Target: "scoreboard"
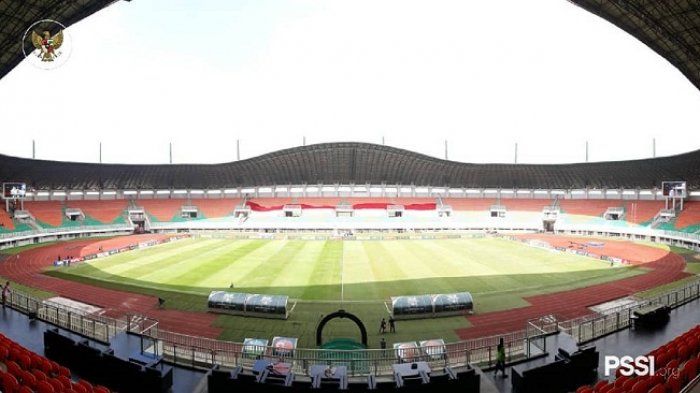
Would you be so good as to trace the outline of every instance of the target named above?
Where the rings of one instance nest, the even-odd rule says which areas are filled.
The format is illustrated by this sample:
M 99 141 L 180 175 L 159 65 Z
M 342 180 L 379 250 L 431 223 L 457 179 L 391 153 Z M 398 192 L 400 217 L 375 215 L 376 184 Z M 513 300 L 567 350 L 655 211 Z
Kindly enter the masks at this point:
M 662 192 L 663 196 L 671 198 L 686 198 L 687 196 L 686 181 L 663 181 L 662 184 Z
M 6 182 L 2 184 L 2 199 L 24 199 L 26 195 L 27 188 L 25 183 L 13 182 Z

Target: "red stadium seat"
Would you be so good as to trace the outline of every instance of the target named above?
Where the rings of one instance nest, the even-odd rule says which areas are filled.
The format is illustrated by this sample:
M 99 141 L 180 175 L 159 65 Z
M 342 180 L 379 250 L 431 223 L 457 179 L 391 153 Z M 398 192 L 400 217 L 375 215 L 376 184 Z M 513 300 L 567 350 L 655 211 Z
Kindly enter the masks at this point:
M 49 382 L 56 392 L 60 392 L 63 390 L 63 386 L 62 382 L 55 378 L 51 378 L 47 380 Z
M 87 381 L 81 379 L 77 382 L 84 387 L 88 393 L 92 393 L 94 390 L 93 385 Z
M 36 389 L 37 393 L 57 393 L 53 386 L 47 381 L 41 381 L 37 383 Z
M 34 387 L 35 386 L 37 382 L 37 378 L 29 371 L 25 370 L 24 369 L 21 376 L 21 380 L 22 384 L 32 387 Z
M 18 391 L 20 386 L 19 382 L 15 376 L 8 373 L 3 373 L 2 378 L 2 385 L 4 393 L 14 393 Z
M 42 370 L 38 369 L 34 369 L 32 372 L 35 377 L 36 377 L 37 381 L 47 380 L 48 378 L 44 372 Z
M 657 385 L 650 390 L 649 393 L 666 393 L 666 387 L 662 384 L 658 384 L 660 385 Z
M 626 391 L 631 392 L 632 389 L 636 384 L 639 380 L 636 378 L 630 378 L 623 383 L 622 388 Z
M 13 393 L 17 392 L 19 387 L 19 383 L 17 379 L 13 375 L 6 373 L 0 371 L 0 378 L 1 378 L 0 382 L 3 389 L 3 392 L 8 393 Z
M 668 393 L 678 393 L 682 390 L 682 385 L 679 379 L 675 378 L 671 378 L 667 381 L 666 385 L 666 389 Z
M 678 355 L 679 361 L 683 361 L 688 359 L 691 355 L 691 353 L 690 348 L 686 345 L 681 344 L 678 348 Z
M 69 369 L 65 367 L 61 366 L 59 366 L 58 371 L 58 375 L 63 376 L 70 378 L 71 377 L 71 373 Z
M 593 388 L 596 393 L 600 393 L 602 388 L 609 386 L 609 382 L 604 380 L 601 380 L 595 384 Z
M 4 364 L 6 364 L 7 372 L 11 374 L 16 377 L 20 376 L 22 371 L 23 371 L 19 365 L 16 362 L 12 361 L 8 361 Z
M 24 354 L 19 355 L 17 359 L 17 363 L 24 369 L 30 369 L 31 367 L 32 361 L 31 363 L 31 358 L 28 354 L 24 353 Z
M 669 362 L 666 367 L 669 369 L 674 370 L 678 370 L 679 368 L 680 363 L 678 359 L 676 358 L 675 358 Z
M 627 380 L 629 380 L 629 377 L 624 376 L 620 376 L 618 377 L 617 377 L 614 383 L 614 386 L 617 388 L 622 388 L 622 387 Z
M 77 393 L 89 393 L 89 392 L 86 387 L 81 384 L 77 383 L 72 383 L 72 390 L 76 392 Z

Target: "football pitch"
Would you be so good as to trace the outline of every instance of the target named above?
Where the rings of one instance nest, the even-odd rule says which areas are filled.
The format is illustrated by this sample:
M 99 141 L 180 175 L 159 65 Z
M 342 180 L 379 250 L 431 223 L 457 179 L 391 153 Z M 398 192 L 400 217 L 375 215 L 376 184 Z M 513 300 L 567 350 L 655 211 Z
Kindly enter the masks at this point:
M 289 335 L 302 338 L 300 342 L 310 344 L 316 324 L 322 315 L 343 308 L 362 317 L 373 332 L 373 324 L 388 314 L 384 303 L 392 296 L 460 292 L 472 292 L 477 313 L 527 306 L 526 296 L 560 291 L 612 281 L 643 273 L 645 269 L 637 267 L 610 267 L 609 263 L 567 253 L 551 252 L 501 238 L 476 238 L 425 240 L 274 240 L 211 238 L 193 238 L 111 256 L 75 266 L 52 269 L 47 274 L 100 286 L 159 296 L 166 299 L 166 308 L 206 311 L 206 299 L 211 290 L 228 290 L 252 293 L 287 295 L 298 303 L 288 321 L 264 320 L 223 315 L 216 321 L 224 330 L 222 338 L 239 340 L 257 333 L 262 336 Z M 469 326 L 466 317 L 452 317 L 435 320 L 401 322 L 402 334 L 411 339 L 442 337 L 455 340 L 453 329 Z M 341 337 L 353 335 L 353 326 L 341 322 L 327 329 L 330 335 Z

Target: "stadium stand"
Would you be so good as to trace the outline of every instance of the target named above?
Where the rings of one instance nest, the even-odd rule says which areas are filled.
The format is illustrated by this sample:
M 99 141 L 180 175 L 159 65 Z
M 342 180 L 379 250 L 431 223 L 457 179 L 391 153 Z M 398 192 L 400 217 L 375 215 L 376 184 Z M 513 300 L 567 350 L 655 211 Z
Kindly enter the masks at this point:
M 150 216 L 158 221 L 162 221 L 165 222 L 177 219 L 180 215 L 180 210 L 182 206 L 188 204 L 187 200 L 179 199 L 141 199 L 135 201 L 136 205 L 143 207 Z
M 84 214 L 103 224 L 110 224 L 117 221 L 124 216 L 127 205 L 127 200 L 104 200 L 100 201 L 86 200 L 81 201 L 68 201 L 66 205 L 72 208 L 78 208 L 82 210 Z
M 163 166 L 75 163 L 28 159 L 0 155 L 0 179 L 26 179 L 29 187 L 35 189 L 123 189 L 217 189 L 274 184 L 411 184 L 418 186 L 442 186 L 451 187 L 556 189 L 587 188 L 655 188 L 668 179 L 684 179 L 689 189 L 700 189 L 700 174 L 695 168 L 700 156 L 700 150 L 668 157 L 627 161 L 548 165 L 514 164 L 470 164 L 444 160 L 393 147 L 364 143 L 343 142 L 311 145 L 286 149 L 245 160 L 213 165 L 179 164 Z
M 577 215 L 592 216 L 601 217 L 609 207 L 617 207 L 623 205 L 622 201 L 610 200 L 559 200 L 561 211 L 568 214 Z M 548 202 L 546 199 L 545 204 Z
M 184 199 L 138 199 L 131 202 L 123 199 L 118 200 L 44 201 L 25 201 L 25 207 L 35 218 L 40 225 L 51 227 L 66 227 L 92 225 L 119 224 L 125 223 L 125 210 L 129 203 L 143 207 L 152 220 L 159 222 L 180 222 L 184 220 L 179 211 L 183 205 L 195 205 L 199 210 L 199 219 L 221 218 L 232 216 L 234 209 L 243 200 L 230 198 L 220 199 L 210 199 L 203 198 L 190 200 Z M 599 219 L 598 223 L 608 225 L 652 225 L 655 217 L 664 206 L 663 201 L 601 200 L 558 199 L 558 203 L 563 213 L 580 223 L 587 219 Z M 384 209 L 393 204 L 402 205 L 408 210 L 436 210 L 436 198 L 429 197 L 401 198 L 361 197 L 343 198 L 339 197 L 275 198 L 260 197 L 247 200 L 247 205 L 254 211 L 261 212 L 282 210 L 285 205 L 296 204 L 305 209 L 334 209 L 341 203 L 349 203 L 355 209 Z M 500 203 L 510 212 L 539 213 L 544 207 L 554 203 L 554 199 L 504 199 L 498 200 L 491 198 L 443 198 L 443 203 L 450 206 L 456 212 L 488 212 L 491 206 Z M 700 203 L 689 201 L 677 219 L 654 226 L 655 229 L 676 230 L 692 233 L 700 230 Z M 5 225 L 0 227 L 0 231 L 4 232 L 33 229 L 27 225 L 14 222 L 7 213 L 3 211 L 0 220 Z M 602 217 L 608 207 L 623 207 L 626 214 L 623 220 L 615 222 L 602 222 Z M 71 221 L 65 215 L 66 208 L 79 208 L 86 215 L 82 221 Z
M 545 206 L 548 206 L 552 204 L 553 200 L 539 199 L 502 199 L 499 204 L 506 206 L 507 209 L 513 211 L 522 211 L 541 212 Z
M 4 393 L 108 393 L 111 391 L 102 386 L 92 384 L 86 380 L 80 379 L 74 382 L 70 370 L 56 362 L 28 350 L 0 333 L 0 364 L 5 371 L 0 370 L 0 384 Z
M 617 369 L 615 381 L 608 381 L 602 380 L 591 386 L 582 386 L 575 391 L 578 393 L 678 393 L 691 381 L 699 375 L 700 369 L 700 324 L 666 344 L 649 352 L 646 356 L 654 356 L 656 370 L 654 376 L 625 376 L 621 374 L 622 369 Z
M 675 223 L 676 229 L 691 233 L 700 231 L 700 202 L 690 202 L 686 202 L 684 206 L 684 210 L 680 214 L 677 219 Z
M 628 201 L 623 206 L 626 211 L 626 221 L 636 224 L 649 224 L 657 214 L 664 206 L 664 202 L 660 201 Z
M 14 222 L 7 212 L 3 209 L 0 209 L 0 232 L 8 231 L 13 231 L 15 228 Z
M 25 210 L 29 211 L 40 224 L 55 227 L 60 227 L 64 221 L 63 209 L 64 205 L 62 201 L 27 201 L 25 204 Z
M 242 201 L 239 199 L 196 199 L 192 200 L 192 204 L 198 207 L 198 208 L 205 218 L 218 218 L 232 215 L 236 206 Z
M 450 198 L 446 198 L 442 200 L 446 205 L 450 205 L 454 210 L 465 211 L 488 211 L 489 209 L 496 201 L 495 199 L 472 199 Z

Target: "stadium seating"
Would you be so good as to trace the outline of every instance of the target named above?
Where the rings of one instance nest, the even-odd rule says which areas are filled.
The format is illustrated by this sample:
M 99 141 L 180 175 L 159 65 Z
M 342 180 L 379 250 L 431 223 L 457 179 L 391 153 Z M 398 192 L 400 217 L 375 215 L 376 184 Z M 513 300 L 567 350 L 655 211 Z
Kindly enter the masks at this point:
M 444 204 L 451 206 L 453 210 L 458 211 L 488 211 L 490 207 L 496 203 L 496 199 L 474 199 L 452 198 L 443 199 Z
M 653 219 L 664 206 L 664 202 L 660 201 L 627 201 L 624 205 L 626 212 L 626 221 L 636 224 L 647 224 Z
M 68 207 L 81 209 L 85 215 L 103 224 L 109 224 L 114 223 L 124 216 L 127 205 L 127 200 L 105 200 L 101 201 L 93 200 L 83 200 L 81 201 L 68 201 L 66 205 Z
M 63 202 L 59 201 L 28 201 L 24 203 L 25 210 L 28 210 L 41 225 L 48 225 L 54 227 L 60 227 L 64 220 L 63 206 Z
M 623 201 L 607 200 L 560 200 L 560 207 L 563 213 L 574 215 L 594 216 L 599 217 L 603 216 L 603 215 L 609 207 L 618 207 L 623 206 Z
M 28 350 L 0 333 L 0 364 L 4 365 L 6 371 L 0 370 L 0 385 L 4 393 L 107 393 L 111 391 L 103 386 L 94 386 L 87 381 L 83 380 L 74 381 L 69 369 L 42 356 Z
M 218 218 L 232 215 L 236 206 L 242 201 L 239 199 L 198 199 L 192 200 L 192 204 L 198 207 L 201 214 L 206 218 Z
M 82 200 L 78 201 L 26 201 L 25 206 L 42 227 L 65 227 L 124 223 L 128 200 Z M 654 218 L 664 206 L 663 201 L 583 200 L 565 199 L 558 201 L 565 219 L 580 223 L 587 219 L 594 219 L 598 225 L 651 225 Z M 252 210 L 260 212 L 280 210 L 287 204 L 299 204 L 304 209 L 334 209 L 341 203 L 350 203 L 356 210 L 365 209 L 383 209 L 392 204 L 403 205 L 406 210 L 435 210 L 437 198 L 431 197 L 400 198 L 384 197 L 314 197 L 300 198 L 284 197 L 266 198 L 250 198 L 247 203 Z M 135 199 L 134 204 L 143 207 L 152 220 L 158 222 L 177 222 L 185 220 L 179 212 L 183 205 L 197 205 L 200 214 L 198 218 L 203 219 L 230 217 L 241 199 L 230 198 L 218 199 L 198 198 L 200 199 Z M 443 198 L 444 205 L 450 205 L 453 211 L 477 214 L 488 212 L 490 207 L 498 203 L 505 206 L 508 212 L 536 213 L 552 203 L 552 199 L 503 199 L 499 201 L 493 198 Z M 677 219 L 653 225 L 655 229 L 684 231 L 692 233 L 700 231 L 700 202 L 686 202 L 686 206 Z M 0 232 L 32 230 L 30 226 L 14 221 L 3 211 L 0 215 Z M 610 207 L 623 207 L 626 211 L 625 219 L 617 222 L 603 221 L 603 213 Z M 80 208 L 85 215 L 82 221 L 72 221 L 65 217 L 65 208 Z
M 608 381 L 602 380 L 591 386 L 580 386 L 575 393 L 678 393 L 686 385 L 700 374 L 700 324 L 667 343 L 646 354 L 655 358 L 655 374 L 651 376 L 625 376 L 621 374 L 622 369 L 617 369 L 615 381 Z
M 139 206 L 143 207 L 150 216 L 156 220 L 165 222 L 173 220 L 180 216 L 181 206 L 188 204 L 186 200 L 182 199 L 144 199 L 142 200 L 137 200 L 135 203 Z
M 700 202 L 685 202 L 684 209 L 677 218 L 676 223 L 676 228 L 683 231 L 690 232 L 695 232 L 700 231 Z
M 7 212 L 3 209 L 0 209 L 0 232 L 6 232 L 13 231 L 15 228 L 14 222 Z

